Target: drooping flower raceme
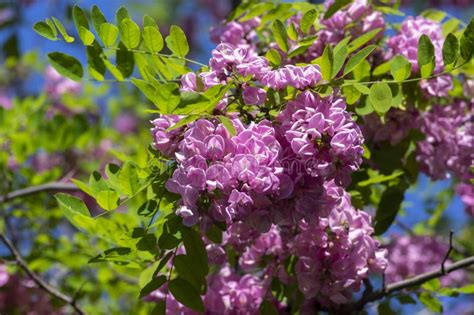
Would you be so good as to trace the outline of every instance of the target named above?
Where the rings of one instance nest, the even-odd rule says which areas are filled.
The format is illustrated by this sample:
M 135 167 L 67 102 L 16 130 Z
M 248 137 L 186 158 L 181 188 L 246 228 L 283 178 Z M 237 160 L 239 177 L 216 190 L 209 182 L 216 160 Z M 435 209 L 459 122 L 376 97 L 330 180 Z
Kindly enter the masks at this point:
M 354 209 L 350 202 L 350 197 L 347 193 L 343 193 L 336 206 L 330 212 L 328 216 L 318 216 L 316 210 L 313 218 L 303 221 L 298 225 L 301 231 L 296 237 L 294 243 L 294 250 L 298 260 L 295 268 L 299 287 L 307 299 L 316 298 L 322 305 L 340 304 L 348 301 L 354 291 L 358 291 L 369 272 L 382 273 L 386 266 L 385 250 L 379 249 L 379 244 L 371 235 L 373 231 L 370 217 L 367 213 Z

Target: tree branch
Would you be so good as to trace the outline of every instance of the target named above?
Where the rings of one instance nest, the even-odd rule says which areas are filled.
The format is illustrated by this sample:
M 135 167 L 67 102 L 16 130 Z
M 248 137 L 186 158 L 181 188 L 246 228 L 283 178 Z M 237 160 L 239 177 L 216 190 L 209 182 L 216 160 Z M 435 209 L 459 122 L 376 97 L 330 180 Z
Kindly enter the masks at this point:
M 29 187 L 11 192 L 3 196 L 0 196 L 0 203 L 8 201 L 21 197 L 23 197 L 43 192 L 52 191 L 81 191 L 76 185 L 70 183 L 52 182 L 53 183 L 48 183 L 36 186 Z
M 8 248 L 14 257 L 17 265 L 25 271 L 28 275 L 39 287 L 50 295 L 70 305 L 77 313 L 77 314 L 84 315 L 85 313 L 77 304 L 75 299 L 69 296 L 64 294 L 51 286 L 47 283 L 39 276 L 30 269 L 27 264 L 23 259 L 18 250 L 10 240 L 2 233 L 0 233 L 0 239 Z
M 346 312 L 362 310 L 366 304 L 383 298 L 395 292 L 405 289 L 420 285 L 430 280 L 442 277 L 456 270 L 468 267 L 474 264 L 474 256 L 472 256 L 458 261 L 447 266 L 442 271 L 441 269 L 421 274 L 417 276 L 398 282 L 387 285 L 385 288 L 363 296 L 360 300 L 354 303 L 350 303 L 342 306 L 340 311 L 346 311 Z

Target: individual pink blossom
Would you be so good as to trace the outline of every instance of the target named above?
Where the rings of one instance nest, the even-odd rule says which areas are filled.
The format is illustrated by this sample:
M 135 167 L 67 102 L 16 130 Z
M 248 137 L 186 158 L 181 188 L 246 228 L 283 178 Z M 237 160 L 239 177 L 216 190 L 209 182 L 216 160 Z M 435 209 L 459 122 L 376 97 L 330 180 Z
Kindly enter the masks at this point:
M 294 252 L 299 257 L 295 268 L 299 288 L 307 299 L 316 298 L 321 304 L 326 306 L 345 303 L 349 301 L 353 293 L 359 290 L 362 284 L 362 280 L 368 277 L 369 272 L 381 274 L 386 267 L 387 263 L 385 250 L 379 248 L 379 243 L 371 236 L 373 232 L 370 216 L 365 212 L 354 209 L 350 202 L 350 194 L 344 193 L 336 207 L 331 210 L 327 216 L 318 216 L 318 212 L 313 212 L 313 217 L 307 221 L 303 221 L 298 225 L 301 231 L 296 237 L 294 243 Z
M 11 109 L 12 107 L 12 101 L 10 97 L 4 92 L 0 90 L 0 107 L 4 108 L 5 109 Z
M 173 130 L 168 131 L 168 129 L 175 125 L 180 119 L 180 117 L 176 115 L 163 115 L 156 119 L 151 122 L 154 126 L 151 130 L 154 140 L 153 144 L 155 148 L 163 154 L 167 156 L 172 156 L 177 148 L 181 133 L 182 133 L 182 128 L 178 128 Z
M 242 93 L 243 99 L 246 105 L 261 105 L 265 102 L 266 98 L 266 92 L 264 89 L 256 87 L 249 86 L 245 86 Z

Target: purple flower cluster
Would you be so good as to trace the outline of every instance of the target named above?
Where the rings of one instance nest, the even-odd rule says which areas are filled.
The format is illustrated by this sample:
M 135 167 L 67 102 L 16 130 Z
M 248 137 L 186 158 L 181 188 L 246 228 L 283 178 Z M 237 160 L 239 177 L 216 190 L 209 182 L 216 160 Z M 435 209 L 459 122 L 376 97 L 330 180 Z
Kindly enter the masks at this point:
M 322 98 L 317 94 L 308 91 L 302 93 L 294 100 L 289 102 L 278 118 L 281 124 L 280 131 L 298 159 L 304 163 L 308 173 L 315 177 L 320 177 L 326 180 L 335 178 L 337 182 L 346 185 L 350 182 L 350 174 L 358 168 L 362 161 L 363 147 L 362 149 L 363 137 L 359 128 L 346 109 L 346 105 L 343 99 L 333 96 Z
M 390 38 L 387 42 L 388 50 L 386 57 L 387 61 L 397 55 L 402 55 L 412 64 L 412 72 L 418 72 L 418 44 L 419 38 L 423 35 L 427 35 L 433 43 L 435 50 L 435 67 L 434 72 L 438 73 L 443 70 L 442 53 L 442 47 L 444 41 L 440 24 L 425 18 L 419 16 L 415 18 L 409 16 L 402 24 L 399 34 Z M 450 75 L 443 75 L 432 79 L 423 81 L 419 84 L 421 88 L 427 96 L 434 96 L 445 97 L 453 87 L 452 79 Z
M 458 194 L 465 205 L 466 209 L 466 212 L 473 216 L 474 218 L 474 185 L 471 183 L 459 183 L 456 187 L 456 193 Z
M 301 221 L 299 225 L 300 232 L 296 237 L 294 243 L 294 250 L 298 260 L 295 268 L 299 287 L 307 299 L 315 298 L 323 305 L 339 304 L 347 302 L 354 291 L 358 291 L 362 284 L 362 280 L 367 278 L 369 272 L 382 273 L 387 264 L 385 250 L 379 248 L 379 243 L 371 236 L 373 232 L 370 216 L 365 212 L 356 210 L 351 204 L 349 194 L 338 188 L 330 181 L 327 185 L 339 190 L 340 197 L 334 200 L 335 204 L 326 216 L 313 215 L 311 219 Z
M 385 273 L 386 281 L 390 283 L 399 281 L 427 272 L 441 269 L 441 264 L 448 250 L 449 245 L 439 241 L 433 237 L 427 236 L 395 236 L 388 248 L 388 259 L 389 263 Z M 460 270 L 441 278 L 442 284 L 447 286 L 452 285 L 460 285 L 465 281 L 466 276 L 464 271 Z M 447 264 L 450 264 L 452 261 L 448 259 Z
M 425 140 L 418 142 L 417 151 L 417 160 L 420 164 L 420 169 L 434 179 L 443 179 L 453 175 L 463 181 L 468 180 L 472 177 L 470 167 L 474 159 L 474 114 L 473 109 L 474 103 L 469 103 L 465 101 L 456 101 L 454 104 L 447 106 L 436 105 L 427 112 L 421 114 L 420 120 L 421 130 L 426 136 Z

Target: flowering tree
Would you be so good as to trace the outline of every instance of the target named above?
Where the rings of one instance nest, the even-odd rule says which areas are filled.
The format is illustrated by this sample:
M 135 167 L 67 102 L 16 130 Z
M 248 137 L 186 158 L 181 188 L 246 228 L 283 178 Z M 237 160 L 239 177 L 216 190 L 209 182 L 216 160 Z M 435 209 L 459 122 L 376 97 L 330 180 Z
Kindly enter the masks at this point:
M 57 166 L 71 169 L 66 176 L 48 173 L 48 183 L 19 189 L 6 189 L 0 200 L 6 218 L 13 218 L 18 207 L 28 207 L 38 212 L 45 203 L 58 205 L 48 223 L 68 219 L 67 238 L 48 237 L 42 246 L 59 248 L 68 278 L 64 285 L 54 286 L 36 271 L 55 272 L 50 268 L 42 269 L 41 259 L 33 269 L 7 234 L 9 221 L 0 237 L 24 278 L 0 268 L 0 286 L 18 287 L 34 291 L 45 305 L 61 313 L 69 306 L 78 313 L 108 312 L 102 307 L 104 291 L 115 304 L 108 311 L 165 314 L 313 314 L 323 311 L 333 314 L 360 313 L 376 302 L 380 314 L 389 314 L 391 299 L 402 305 L 420 302 L 436 313 L 443 309 L 438 297 L 474 294 L 470 266 L 474 265 L 474 249 L 467 238 L 457 234 L 434 235 L 445 206 L 441 203 L 424 227 L 400 237 L 385 233 L 399 218 L 406 191 L 417 183 L 419 171 L 435 180 L 453 179 L 445 194 L 460 194 L 468 212 L 474 216 L 474 107 L 472 86 L 474 41 L 474 21 L 466 25 L 441 11 L 431 10 L 393 26 L 387 16 L 401 14 L 391 1 L 330 0 L 322 4 L 245 1 L 210 32 L 216 46 L 207 65 L 191 59 L 185 32 L 173 24 L 164 38 L 154 19 L 146 15 L 139 26 L 124 7 L 117 11 L 115 21 L 108 21 L 97 5 L 88 12 L 75 5 L 72 11 L 76 32 L 72 35 L 56 17 L 34 24 L 34 30 L 47 39 L 84 44 L 87 64 L 63 52 L 50 52 L 45 93 L 53 106 L 46 109 L 26 98 L 21 105 L 2 100 L 0 122 L 10 127 L 0 133 L 7 140 L 0 142 L 8 150 L 1 156 L 9 170 L 7 176 L 14 177 L 21 165 L 21 152 L 35 133 L 70 145 L 69 155 L 51 153 L 58 144 L 50 143 L 47 152 L 35 153 L 37 174 Z M 137 97 L 149 107 L 151 136 L 141 132 L 134 115 L 116 115 L 112 137 L 91 145 L 105 127 L 93 119 L 100 114 L 84 104 L 73 111 L 63 103 L 79 101 L 84 88 L 78 82 L 90 81 L 131 83 L 141 94 Z M 49 117 L 47 123 L 31 126 L 24 123 L 28 114 Z M 55 200 L 34 198 L 44 192 L 56 192 Z M 110 142 L 124 143 L 107 155 Z M 100 291 L 90 281 L 99 281 Z

